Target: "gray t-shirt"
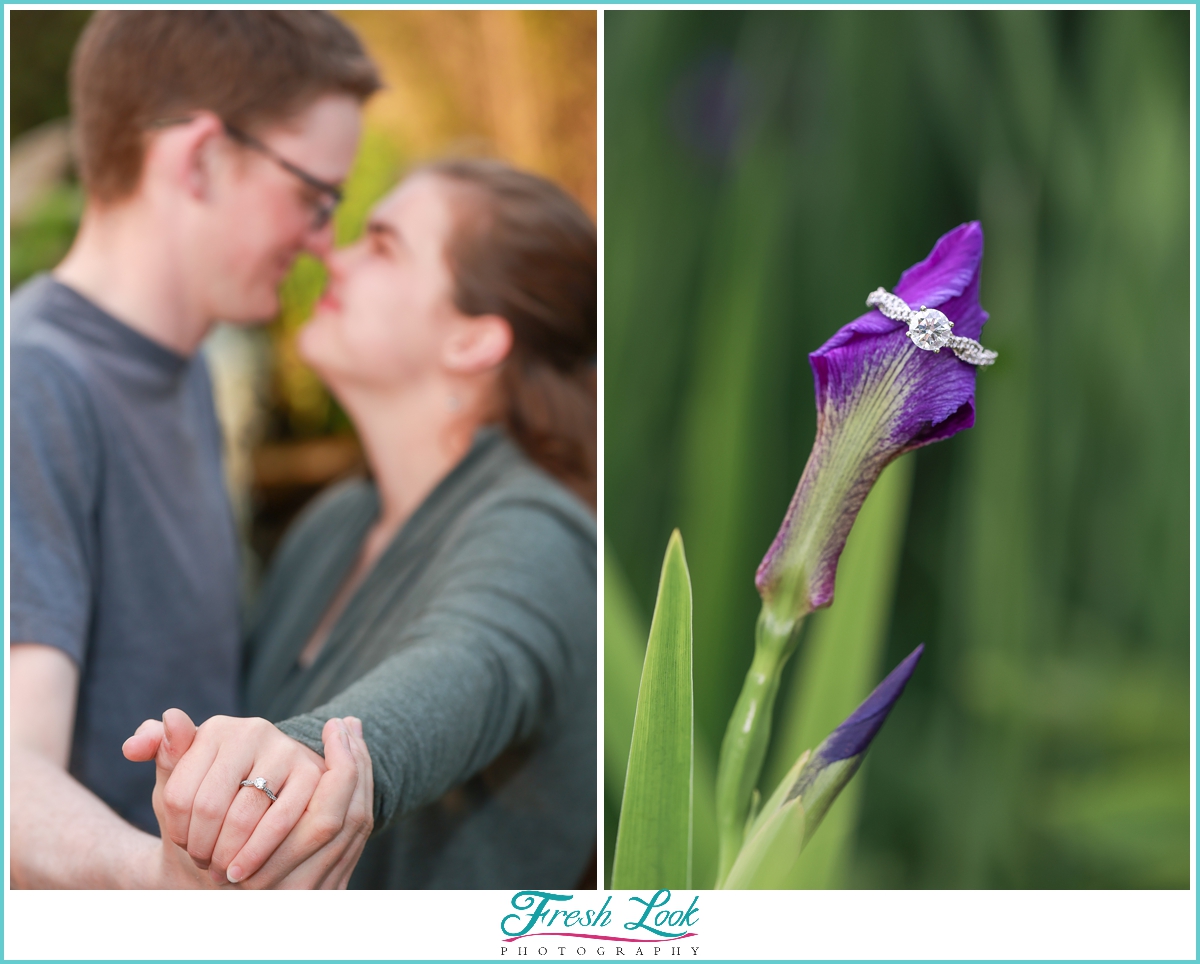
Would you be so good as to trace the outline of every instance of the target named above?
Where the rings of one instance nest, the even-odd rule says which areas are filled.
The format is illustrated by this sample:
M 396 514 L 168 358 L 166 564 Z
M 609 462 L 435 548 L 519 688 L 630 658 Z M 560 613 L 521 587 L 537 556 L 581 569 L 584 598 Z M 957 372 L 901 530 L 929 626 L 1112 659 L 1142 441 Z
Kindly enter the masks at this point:
M 144 719 L 159 717 L 167 707 L 180 707 L 198 723 L 212 715 L 238 713 L 240 658 L 236 533 L 221 473 L 221 440 L 203 358 L 179 356 L 136 332 L 49 276 L 38 276 L 13 294 L 11 350 L 11 641 L 43 643 L 64 650 L 80 667 L 80 686 L 69 772 L 132 823 L 157 834 L 151 803 L 154 765 L 125 761 L 120 746 Z

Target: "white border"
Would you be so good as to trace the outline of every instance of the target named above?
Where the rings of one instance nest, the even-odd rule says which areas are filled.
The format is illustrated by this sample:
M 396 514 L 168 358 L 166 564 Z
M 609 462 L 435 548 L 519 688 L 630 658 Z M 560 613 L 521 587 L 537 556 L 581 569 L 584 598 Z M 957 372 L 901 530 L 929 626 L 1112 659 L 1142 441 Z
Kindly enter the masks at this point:
M 614 944 L 577 938 L 537 938 L 506 945 L 500 940 L 499 921 L 510 912 L 511 893 L 494 891 L 392 892 L 195 893 L 53 892 L 13 891 L 6 900 L 5 957 L 28 959 L 458 959 L 530 962 L 539 958 L 614 959 Z M 697 937 L 679 941 L 681 959 L 996 959 L 1195 959 L 1195 901 L 1190 891 L 841 891 L 699 892 Z M 611 892 L 615 935 L 623 921 L 633 919 L 627 892 Z M 644 944 L 644 957 L 671 960 L 671 944 Z M 600 907 L 606 894 L 574 892 L 575 906 Z M 673 895 L 674 904 L 686 907 L 693 893 Z M 624 957 L 632 959 L 637 945 L 626 945 Z M 530 948 L 522 958 L 513 947 Z

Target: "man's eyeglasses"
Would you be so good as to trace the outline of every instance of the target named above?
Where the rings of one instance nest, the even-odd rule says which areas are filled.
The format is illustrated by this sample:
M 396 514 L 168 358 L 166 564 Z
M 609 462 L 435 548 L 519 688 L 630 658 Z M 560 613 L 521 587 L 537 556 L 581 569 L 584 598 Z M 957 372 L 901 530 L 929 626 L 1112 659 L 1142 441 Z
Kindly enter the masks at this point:
M 316 192 L 319 197 L 311 203 L 313 210 L 312 230 L 319 231 L 328 224 L 343 198 L 343 193 L 340 187 L 316 177 L 289 161 L 263 142 L 228 122 L 222 121 L 224 132 L 233 141 L 268 158 Z M 155 129 L 189 123 L 193 117 L 183 117 L 152 122 L 150 126 Z
M 318 193 L 319 197 L 313 204 L 314 211 L 313 230 L 318 231 L 326 226 L 343 198 L 342 190 L 338 186 L 318 178 L 284 158 L 263 142 L 227 122 L 223 122 L 226 134 L 234 141 L 269 158 L 279 166 Z

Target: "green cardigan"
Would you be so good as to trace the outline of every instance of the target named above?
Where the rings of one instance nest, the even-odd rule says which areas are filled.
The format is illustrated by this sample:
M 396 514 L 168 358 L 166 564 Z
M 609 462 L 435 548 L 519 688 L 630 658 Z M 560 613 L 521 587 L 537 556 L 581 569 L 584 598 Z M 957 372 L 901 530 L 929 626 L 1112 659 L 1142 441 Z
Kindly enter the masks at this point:
M 321 732 L 327 718 L 350 715 L 361 717 L 373 764 L 376 829 L 352 878 L 352 888 L 572 888 L 589 862 L 596 841 L 596 531 L 591 512 L 561 485 L 532 465 L 506 437 L 491 428 L 478 434 L 473 448 L 415 511 L 353 595 L 311 667 L 300 669 L 296 659 L 351 567 L 379 508 L 375 487 L 364 479 L 341 484 L 319 498 L 288 533 L 265 582 L 249 638 L 245 701 L 249 713 L 277 721 L 281 730 L 322 753 Z

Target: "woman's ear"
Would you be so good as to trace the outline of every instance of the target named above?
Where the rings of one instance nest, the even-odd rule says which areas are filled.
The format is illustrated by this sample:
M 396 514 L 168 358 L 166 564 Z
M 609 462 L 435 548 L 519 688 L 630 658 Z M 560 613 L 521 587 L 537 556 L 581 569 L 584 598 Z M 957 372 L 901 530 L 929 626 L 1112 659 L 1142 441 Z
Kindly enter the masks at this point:
M 512 348 L 513 340 L 512 327 L 506 319 L 498 315 L 491 314 L 460 319 L 447 341 L 443 353 L 443 361 L 446 367 L 455 374 L 466 375 L 484 372 L 499 366 L 508 356 Z

